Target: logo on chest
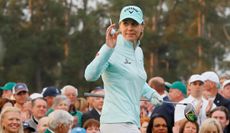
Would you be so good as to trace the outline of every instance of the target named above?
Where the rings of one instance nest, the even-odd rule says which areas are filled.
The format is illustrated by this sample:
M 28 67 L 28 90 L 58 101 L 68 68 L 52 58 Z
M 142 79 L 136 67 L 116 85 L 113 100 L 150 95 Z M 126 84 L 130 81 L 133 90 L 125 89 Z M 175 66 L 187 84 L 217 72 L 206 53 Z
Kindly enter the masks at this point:
M 131 63 L 126 57 L 124 63 L 125 64 L 131 64 Z

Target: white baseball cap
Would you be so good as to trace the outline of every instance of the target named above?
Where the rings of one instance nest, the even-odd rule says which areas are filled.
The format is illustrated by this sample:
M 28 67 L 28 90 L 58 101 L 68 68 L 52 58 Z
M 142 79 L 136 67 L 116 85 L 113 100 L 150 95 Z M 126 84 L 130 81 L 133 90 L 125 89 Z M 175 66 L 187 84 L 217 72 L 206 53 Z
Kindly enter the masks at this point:
M 223 83 L 223 88 L 228 85 L 230 84 L 230 80 L 225 80 Z
M 30 95 L 31 100 L 33 100 L 39 98 L 43 98 L 43 95 L 39 93 L 34 93 Z
M 189 79 L 189 84 L 190 84 L 196 81 L 200 81 L 204 83 L 204 80 L 202 76 L 198 74 L 193 74 Z
M 119 23 L 125 19 L 130 18 L 136 21 L 137 23 L 142 24 L 144 21 L 143 17 L 143 13 L 140 7 L 132 5 L 128 6 L 124 6 L 126 7 L 122 8 L 120 15 Z
M 204 81 L 209 80 L 218 84 L 220 84 L 219 78 L 217 74 L 215 72 L 211 71 L 207 71 L 203 73 L 202 74 L 201 76 L 203 77 Z

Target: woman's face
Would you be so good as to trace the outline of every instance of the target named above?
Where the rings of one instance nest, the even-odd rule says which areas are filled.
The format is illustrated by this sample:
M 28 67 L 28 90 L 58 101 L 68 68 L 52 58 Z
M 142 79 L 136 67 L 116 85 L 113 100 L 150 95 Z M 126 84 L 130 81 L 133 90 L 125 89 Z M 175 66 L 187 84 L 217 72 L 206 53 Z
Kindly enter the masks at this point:
M 167 124 L 165 120 L 163 118 L 159 117 L 157 118 L 155 118 L 153 122 L 153 128 L 152 133 L 168 133 Z
M 67 101 L 61 101 L 56 107 L 55 109 L 58 109 L 68 111 L 69 109 L 69 105 Z
M 135 42 L 141 38 L 144 27 L 143 25 L 139 24 L 135 21 L 132 19 L 124 19 L 120 24 L 119 28 L 124 38 L 129 41 L 134 42 Z
M 185 125 L 183 133 L 196 133 L 197 132 L 197 128 L 195 124 L 191 122 L 187 122 Z
M 17 133 L 19 130 L 21 126 L 21 124 L 20 113 L 18 112 L 6 112 L 3 117 L 1 121 L 3 127 L 6 132 Z
M 99 127 L 95 126 L 91 126 L 86 129 L 86 133 L 99 133 L 100 132 Z

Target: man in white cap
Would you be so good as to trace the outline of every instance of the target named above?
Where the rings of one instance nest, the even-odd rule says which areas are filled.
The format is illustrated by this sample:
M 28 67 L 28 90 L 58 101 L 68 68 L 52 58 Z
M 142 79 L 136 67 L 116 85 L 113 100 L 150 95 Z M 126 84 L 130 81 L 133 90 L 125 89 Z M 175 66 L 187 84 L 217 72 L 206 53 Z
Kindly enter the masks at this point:
M 213 100 L 217 107 L 218 106 L 225 106 L 229 111 L 230 109 L 230 100 L 226 99 L 221 95 L 218 92 L 218 88 L 220 88 L 220 83 L 218 75 L 214 72 L 212 71 L 208 71 L 203 73 L 202 72 L 202 76 L 205 82 L 205 90 L 208 97 L 206 98 Z
M 203 121 L 207 118 L 206 115 L 210 110 L 216 107 L 212 102 L 208 102 L 205 98 L 202 97 L 203 88 L 204 84 L 204 81 L 201 75 L 197 74 L 195 74 L 191 76 L 189 80 L 190 94 L 188 97 L 181 101 L 179 102 L 182 103 L 191 103 L 195 109 L 195 111 L 197 115 L 197 121 L 199 125 L 201 125 Z M 181 127 L 186 120 L 186 119 L 184 115 L 185 114 L 180 112 L 184 112 L 184 111 L 186 107 L 185 105 L 181 105 L 177 104 L 176 106 L 174 115 L 175 117 L 174 119 L 176 124 L 179 124 Z
M 230 100 L 230 80 L 225 80 L 223 83 L 222 93 L 221 93 L 223 97 L 229 100 Z

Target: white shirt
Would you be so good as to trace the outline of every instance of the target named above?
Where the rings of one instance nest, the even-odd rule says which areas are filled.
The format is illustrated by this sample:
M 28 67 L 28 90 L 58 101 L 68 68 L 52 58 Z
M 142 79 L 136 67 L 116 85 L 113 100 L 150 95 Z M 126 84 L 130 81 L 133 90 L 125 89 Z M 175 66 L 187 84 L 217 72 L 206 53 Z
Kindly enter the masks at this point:
M 202 98 L 202 106 L 198 116 L 197 115 L 198 120 L 197 121 L 200 126 L 202 122 L 207 118 L 206 115 L 206 108 L 208 104 L 208 101 L 206 99 Z M 175 108 L 174 117 L 174 121 L 176 122 L 185 118 L 187 118 L 184 115 L 184 110 L 186 106 L 185 105 L 181 105 L 177 104 Z M 198 103 L 198 100 L 190 95 L 188 95 L 190 96 L 186 98 L 179 102 L 182 103 L 191 103 L 195 108 Z M 216 107 L 217 106 L 213 103 L 212 109 Z

